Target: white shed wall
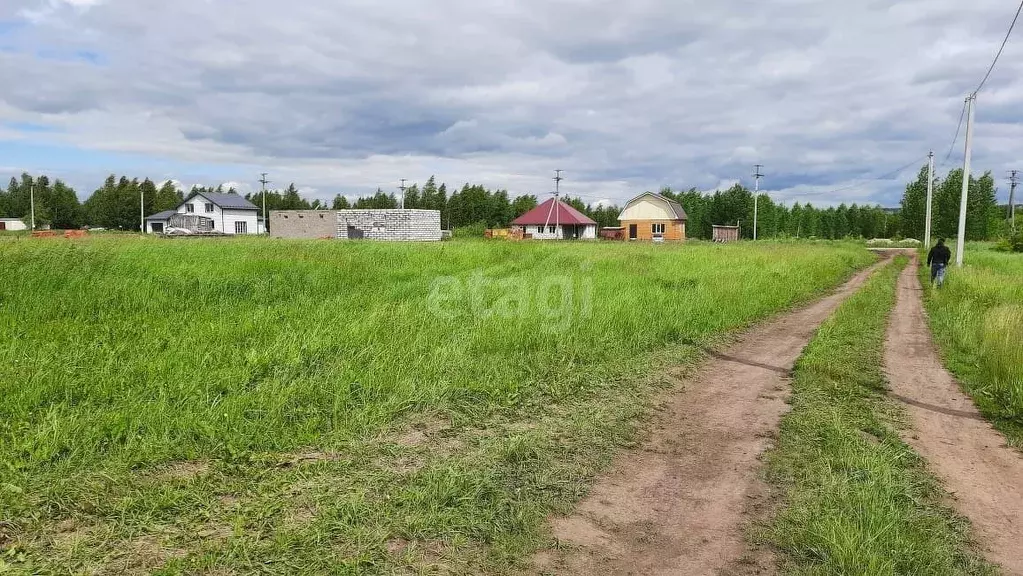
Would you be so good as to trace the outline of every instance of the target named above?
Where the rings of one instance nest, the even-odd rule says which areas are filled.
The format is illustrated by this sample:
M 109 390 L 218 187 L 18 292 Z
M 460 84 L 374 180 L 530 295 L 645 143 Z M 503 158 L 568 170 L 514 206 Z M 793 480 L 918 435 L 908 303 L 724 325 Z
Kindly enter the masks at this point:
M 7 231 L 18 231 L 27 230 L 28 226 L 20 219 L 12 218 L 3 218 L 2 220 L 4 224 L 4 229 Z

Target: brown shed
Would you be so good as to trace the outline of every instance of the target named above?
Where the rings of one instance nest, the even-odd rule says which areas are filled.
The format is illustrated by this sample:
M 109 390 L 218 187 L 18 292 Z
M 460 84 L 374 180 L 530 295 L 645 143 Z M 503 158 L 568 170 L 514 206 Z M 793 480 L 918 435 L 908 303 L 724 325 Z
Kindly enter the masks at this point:
M 740 240 L 740 227 L 737 226 L 712 225 L 712 238 L 714 242 L 732 242 Z

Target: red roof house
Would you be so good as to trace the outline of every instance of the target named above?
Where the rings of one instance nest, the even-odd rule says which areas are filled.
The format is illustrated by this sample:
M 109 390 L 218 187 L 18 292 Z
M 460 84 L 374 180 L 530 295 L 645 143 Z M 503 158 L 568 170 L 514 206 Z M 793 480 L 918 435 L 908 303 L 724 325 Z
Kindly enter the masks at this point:
M 511 225 L 521 227 L 524 233 L 535 239 L 595 239 L 597 223 L 575 208 L 563 201 L 551 198 L 512 221 Z

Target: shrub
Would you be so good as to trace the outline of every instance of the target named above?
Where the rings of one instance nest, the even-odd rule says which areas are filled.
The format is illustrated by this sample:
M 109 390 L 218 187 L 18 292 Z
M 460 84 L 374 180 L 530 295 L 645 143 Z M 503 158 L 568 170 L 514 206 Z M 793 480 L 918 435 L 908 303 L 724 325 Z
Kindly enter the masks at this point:
M 1023 252 L 1023 226 L 1011 232 L 997 244 L 996 249 L 1000 251 L 1009 252 Z
M 464 226 L 456 227 L 453 231 L 453 238 L 483 238 L 487 227 L 485 223 L 480 222 Z

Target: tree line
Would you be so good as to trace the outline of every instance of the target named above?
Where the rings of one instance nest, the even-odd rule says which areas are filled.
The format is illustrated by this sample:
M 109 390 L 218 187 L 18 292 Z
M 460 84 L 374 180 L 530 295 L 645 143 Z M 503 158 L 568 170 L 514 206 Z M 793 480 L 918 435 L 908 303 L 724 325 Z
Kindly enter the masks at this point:
M 971 175 L 967 209 L 965 240 L 987 240 L 999 237 L 1005 233 L 1005 215 L 997 204 L 995 183 L 990 171 L 977 178 Z M 963 178 L 963 169 L 956 169 L 949 172 L 944 178 L 936 177 L 933 184 L 932 203 L 932 236 L 949 238 L 957 237 Z M 917 179 L 907 185 L 899 207 L 905 236 L 922 239 L 925 233 L 927 181 L 927 166 L 920 168 Z
M 0 188 L 0 217 L 28 218 L 30 189 L 35 185 L 36 225 L 48 224 L 55 228 L 79 228 L 85 225 L 127 230 L 140 228 L 139 197 L 144 194 L 146 216 L 178 207 L 186 195 L 170 180 L 158 186 L 151 180 L 112 175 L 81 204 L 74 190 L 59 180 L 25 174 L 19 179 L 12 178 L 6 190 Z M 877 205 L 844 204 L 820 209 L 808 203 L 780 204 L 761 192 L 757 208 L 759 238 L 786 237 L 833 239 L 851 237 L 923 238 L 927 169 L 923 167 L 916 180 L 907 185 L 899 209 L 887 209 Z M 414 184 L 405 190 L 404 207 L 440 210 L 443 227 L 451 229 L 468 226 L 505 227 L 517 217 L 537 206 L 540 200 L 535 194 L 512 197 L 507 190 L 467 184 L 451 191 L 431 176 L 423 186 Z M 658 193 L 678 201 L 688 214 L 687 233 L 690 238 L 711 239 L 713 225 L 740 225 L 742 237 L 753 237 L 754 192 L 739 184 L 727 189 L 705 194 L 694 188 L 677 191 L 665 186 Z M 378 189 L 374 194 L 351 199 L 338 193 L 331 202 L 303 199 L 293 183 L 285 189 L 264 192 L 267 210 L 397 208 L 402 202 L 398 196 Z M 971 177 L 967 233 L 969 241 L 997 238 L 1003 226 L 996 200 L 996 192 L 990 172 L 978 178 Z M 962 170 L 953 170 L 944 177 L 934 179 L 934 235 L 951 237 L 956 234 Z M 621 207 L 604 203 L 589 203 L 570 195 L 563 199 L 604 227 L 617 226 Z M 238 193 L 232 188 L 195 186 L 190 192 Z M 258 207 L 263 208 L 263 191 L 244 195 Z

